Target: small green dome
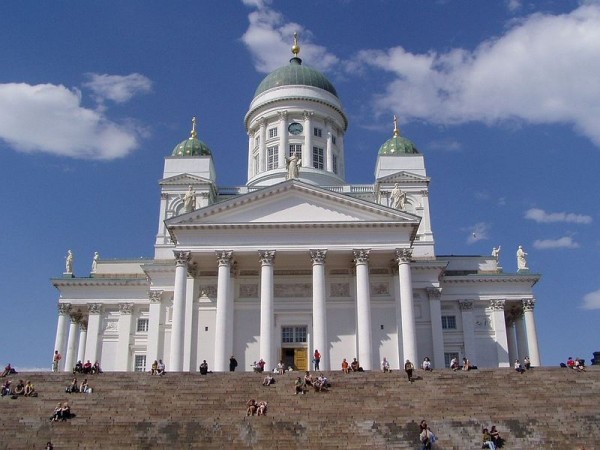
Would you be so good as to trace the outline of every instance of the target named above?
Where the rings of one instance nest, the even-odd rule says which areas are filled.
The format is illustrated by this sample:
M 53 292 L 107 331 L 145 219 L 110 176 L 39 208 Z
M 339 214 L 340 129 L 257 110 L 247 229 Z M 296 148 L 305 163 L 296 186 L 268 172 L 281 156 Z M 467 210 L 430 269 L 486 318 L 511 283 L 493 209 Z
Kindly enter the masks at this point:
M 315 69 L 302 65 L 302 60 L 296 56 L 290 60 L 290 64 L 277 69 L 265 77 L 256 89 L 254 97 L 256 97 L 262 93 L 272 88 L 282 86 L 300 85 L 316 87 L 325 90 L 338 97 L 336 89 L 330 81 L 321 73 Z
M 409 154 L 418 154 L 419 152 L 414 143 L 408 139 L 401 136 L 394 136 L 386 141 L 380 148 L 378 153 L 379 155 L 394 156 L 399 156 Z
M 211 156 L 211 151 L 207 145 L 203 142 L 197 138 L 196 125 L 196 120 L 195 116 L 192 120 L 192 128 L 191 133 L 189 138 L 185 140 L 180 143 L 174 148 L 172 152 L 172 156 L 190 157 L 199 156 Z
M 410 154 L 420 154 L 414 143 L 408 139 L 401 136 L 398 127 L 398 118 L 394 115 L 393 119 L 394 129 L 392 138 L 388 139 L 380 148 L 378 154 L 388 156 L 400 156 Z
M 180 143 L 173 149 L 172 156 L 206 156 L 211 155 L 211 151 L 208 146 L 197 138 L 191 137 Z

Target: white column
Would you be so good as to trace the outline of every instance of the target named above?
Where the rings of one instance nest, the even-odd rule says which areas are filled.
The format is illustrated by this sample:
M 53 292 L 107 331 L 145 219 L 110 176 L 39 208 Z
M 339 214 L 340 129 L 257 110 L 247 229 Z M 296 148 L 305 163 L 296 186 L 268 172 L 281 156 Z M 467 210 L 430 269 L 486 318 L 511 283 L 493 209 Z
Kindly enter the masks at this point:
M 524 316 L 524 312 L 521 310 L 517 315 L 515 322 L 517 342 L 517 349 L 518 359 L 522 362 L 525 357 L 529 355 L 529 351 L 528 347 Z
M 412 283 L 411 270 L 410 264 L 412 253 L 412 249 L 396 249 L 395 254 L 395 258 L 398 264 L 402 324 L 403 356 L 403 361 L 401 361 L 401 368 L 407 358 L 416 366 L 418 366 L 417 355 L 417 346 Z
M 266 171 L 266 119 L 262 118 L 258 120 L 260 125 L 259 132 L 259 141 L 260 139 L 259 146 L 259 168 L 258 173 Z
M 195 263 L 188 265 L 188 273 L 189 277 L 186 280 L 186 297 L 185 302 L 184 325 L 183 352 L 183 357 L 182 370 L 188 372 L 197 370 L 197 338 L 197 321 L 194 312 L 195 297 L 197 299 L 197 266 Z
M 100 329 L 100 321 L 102 309 L 102 304 L 98 303 L 90 303 L 88 306 L 88 326 L 86 346 L 85 361 L 89 360 L 93 365 L 98 359 L 98 341 Z
M 441 315 L 441 289 L 437 288 L 428 288 L 427 292 L 429 300 L 430 313 L 432 333 L 433 353 L 433 368 L 445 368 L 444 351 L 444 345 L 442 324 Z
M 490 304 L 492 311 L 492 318 L 494 329 L 498 360 L 498 367 L 510 367 L 509 349 L 504 310 L 505 304 L 505 300 L 501 299 L 496 300 L 491 300 Z
M 461 300 L 459 303 L 463 327 L 464 349 L 464 354 L 463 356 L 470 360 L 471 364 L 476 364 L 475 336 L 473 312 L 473 301 L 469 300 Z
M 150 303 L 149 308 L 148 335 L 148 341 L 146 354 L 147 356 L 147 366 L 152 364 L 155 360 L 162 359 L 162 352 L 160 349 L 160 337 L 164 331 L 162 310 L 162 290 L 151 290 L 149 293 L 149 299 Z
M 312 313 L 313 321 L 313 348 L 311 354 L 317 349 L 321 355 L 320 370 L 330 370 L 329 347 L 327 328 L 326 288 L 325 269 L 325 261 L 327 250 L 323 249 L 311 249 L 310 254 L 313 266 L 312 276 L 313 282 L 313 309 Z
M 356 286 L 357 316 L 357 327 L 358 359 L 362 367 L 366 370 L 372 370 L 373 366 L 372 345 L 371 311 L 370 306 L 370 291 L 369 268 L 368 264 L 370 249 L 355 249 L 353 251 L 356 268 Z
M 67 303 L 58 303 L 58 314 L 59 312 L 57 327 L 57 331 L 56 335 L 55 340 L 54 350 L 57 350 L 63 358 L 63 359 L 59 361 L 59 372 L 64 367 L 65 345 L 67 330 L 67 322 L 71 308 L 71 304 Z
M 133 303 L 120 303 L 119 305 L 118 336 L 118 341 L 115 364 L 114 366 L 116 371 L 129 371 L 130 369 L 129 361 L 130 357 L 130 350 L 131 336 Z
M 85 356 L 87 337 L 87 321 L 80 321 L 79 326 L 80 331 L 79 336 L 79 346 L 77 356 L 77 361 L 85 362 L 84 360 Z
M 70 322 L 69 331 L 65 361 L 64 371 L 68 372 L 72 371 L 75 364 L 75 359 L 77 355 L 79 334 L 78 323 L 80 316 L 72 313 L 70 317 Z
M 517 350 L 515 324 L 514 317 L 508 317 L 506 322 L 507 340 L 509 355 L 509 360 L 511 363 L 518 358 L 518 352 Z
M 251 130 L 249 130 L 248 133 L 248 180 L 249 180 L 255 175 L 253 172 L 254 165 L 253 164 L 253 134 Z
M 527 344 L 529 351 L 529 358 L 533 367 L 537 367 L 541 366 L 541 359 L 539 351 L 537 333 L 533 311 L 535 304 L 535 299 L 531 298 L 532 299 L 523 299 L 522 303 L 523 303 L 524 316 L 527 339 Z
M 275 250 L 259 250 L 261 266 L 261 310 L 260 315 L 261 319 L 260 326 L 260 357 L 266 361 L 265 370 L 270 370 L 275 366 L 274 347 L 274 279 L 274 270 L 273 266 L 275 255 Z
M 337 140 L 337 145 L 339 150 L 338 153 L 338 176 L 345 180 L 345 162 L 344 141 L 344 137 L 341 133 L 343 133 L 343 130 L 340 130 L 340 135 L 338 135 Z
M 166 216 L 167 204 L 168 194 L 162 192 L 161 195 L 159 218 L 158 229 L 156 239 L 156 244 L 166 244 L 167 242 L 164 221 L 167 217 Z
M 327 119 L 325 123 L 326 125 L 327 140 L 326 143 L 326 172 L 333 172 L 333 147 L 332 136 L 331 121 Z
M 214 363 L 214 370 L 218 372 L 225 372 L 229 370 L 229 359 L 231 351 L 227 345 L 227 333 L 234 331 L 228 328 L 228 319 L 232 306 L 229 295 L 230 287 L 230 267 L 232 259 L 233 251 L 229 250 L 221 250 L 216 252 L 218 264 L 217 301 L 215 330 Z
M 302 166 L 313 168 L 312 137 L 313 135 L 312 122 L 311 118 L 314 113 L 308 111 L 304 111 L 304 124 L 305 150 L 303 151 L 302 158 Z
M 180 372 L 183 368 L 183 343 L 185 315 L 186 286 L 187 274 L 187 266 L 191 256 L 190 251 L 174 251 L 176 262 L 174 290 L 172 326 L 171 335 L 170 364 L 166 369 L 171 372 Z
M 234 302 L 234 294 L 236 290 L 235 282 L 238 272 L 237 263 L 234 259 L 230 266 L 230 279 L 227 296 L 229 305 L 227 319 L 227 328 L 229 331 L 226 335 L 226 352 L 229 356 L 233 355 L 234 341 L 235 330 L 234 327 L 234 311 L 235 307 Z M 227 361 L 227 370 L 229 369 L 229 365 Z
M 287 155 L 288 147 L 288 141 L 287 118 L 287 111 L 279 111 L 279 126 L 278 133 L 280 137 L 279 141 L 280 143 L 278 155 L 278 168 L 286 168 L 285 159 Z

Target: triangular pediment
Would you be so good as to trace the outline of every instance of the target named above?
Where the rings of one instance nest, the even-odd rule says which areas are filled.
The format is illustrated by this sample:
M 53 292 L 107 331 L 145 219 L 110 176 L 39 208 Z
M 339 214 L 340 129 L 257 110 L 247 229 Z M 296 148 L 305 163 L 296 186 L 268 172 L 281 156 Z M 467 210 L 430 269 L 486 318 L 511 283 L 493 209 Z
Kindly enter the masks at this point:
M 180 174 L 160 180 L 159 184 L 162 186 L 172 186 L 191 185 L 195 186 L 205 184 L 214 184 L 211 180 L 201 177 L 193 175 L 186 173 L 182 173 L 184 174 Z
M 360 224 L 391 223 L 419 226 L 420 217 L 408 213 L 304 183 L 297 180 L 291 180 L 252 192 L 167 220 L 167 227 L 216 224 L 225 225 L 297 224 L 350 223 Z
M 392 184 L 396 183 L 403 184 L 416 184 L 421 183 L 425 184 L 429 182 L 429 177 L 423 176 L 409 172 L 404 171 L 400 171 L 380 178 L 376 181 L 380 184 Z

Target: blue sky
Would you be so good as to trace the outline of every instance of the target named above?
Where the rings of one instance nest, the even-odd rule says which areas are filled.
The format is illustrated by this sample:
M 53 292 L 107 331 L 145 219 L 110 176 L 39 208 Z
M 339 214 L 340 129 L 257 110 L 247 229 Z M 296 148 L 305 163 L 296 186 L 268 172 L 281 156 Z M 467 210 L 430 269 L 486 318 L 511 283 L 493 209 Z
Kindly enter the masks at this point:
M 493 246 L 502 245 L 501 263 L 506 272 L 516 271 L 515 249 L 523 244 L 532 271 L 543 275 L 535 290 L 537 302 L 535 311 L 543 364 L 554 365 L 572 355 L 590 359 L 599 350 L 600 290 L 597 255 L 600 249 L 597 170 L 600 160 L 600 3 L 595 1 L 428 1 L 358 0 L 302 1 L 222 1 L 1 2 L 0 7 L 0 166 L 0 287 L 4 337 L 0 360 L 20 368 L 49 368 L 55 338 L 58 296 L 48 279 L 62 275 L 67 248 L 75 253 L 75 275 L 87 276 L 95 250 L 105 259 L 151 257 L 158 223 L 159 187 L 164 157 L 189 134 L 192 116 L 197 116 L 199 138 L 212 148 L 220 186 L 246 184 L 247 140 L 242 121 L 258 84 L 267 73 L 288 63 L 293 32 L 299 32 L 303 63 L 321 69 L 335 85 L 351 122 L 345 140 L 348 183 L 373 183 L 377 149 L 392 135 L 392 115 L 398 115 L 402 134 L 414 141 L 425 157 L 431 184 L 431 212 L 438 254 L 489 254 Z

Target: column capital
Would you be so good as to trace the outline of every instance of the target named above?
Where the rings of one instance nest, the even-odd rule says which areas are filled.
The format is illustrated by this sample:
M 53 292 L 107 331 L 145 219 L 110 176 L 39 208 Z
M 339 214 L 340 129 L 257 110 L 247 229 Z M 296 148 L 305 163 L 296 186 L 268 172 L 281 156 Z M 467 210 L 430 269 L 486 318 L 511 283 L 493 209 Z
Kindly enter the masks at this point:
M 260 250 L 258 251 L 259 255 L 259 259 L 262 265 L 269 265 L 273 264 L 275 257 L 276 251 L 274 250 Z
M 58 303 L 57 307 L 60 315 L 65 315 L 70 313 L 72 306 L 70 303 Z
M 100 303 L 90 303 L 87 305 L 88 309 L 88 313 L 91 314 L 100 314 L 102 311 L 102 304 Z
M 148 298 L 149 296 L 150 303 L 160 303 L 162 299 L 163 290 L 150 290 L 148 293 Z
M 78 309 L 77 311 L 73 311 L 70 313 L 70 317 L 71 323 L 75 323 L 75 324 L 79 323 L 82 317 L 82 314 L 80 310 Z
M 305 120 L 310 120 L 314 114 L 312 111 L 305 111 L 307 110 L 303 111 L 303 116 Z
M 503 299 L 493 299 L 491 300 L 490 301 L 490 306 L 492 310 L 497 311 L 504 311 L 505 307 L 505 300 Z
M 310 249 L 309 251 L 311 260 L 312 260 L 313 265 L 318 264 L 324 264 L 325 262 L 327 251 L 326 249 Z
M 407 249 L 395 249 L 395 259 L 398 264 L 409 263 L 410 263 L 412 256 L 412 249 L 405 248 Z
M 355 265 L 362 264 L 367 264 L 369 260 L 369 257 L 370 249 L 353 249 L 353 252 Z
M 473 303 L 475 303 L 471 300 L 465 299 L 463 300 L 459 300 L 459 307 L 461 311 L 469 311 L 473 309 Z
M 191 252 L 189 251 L 175 251 L 177 250 L 173 251 L 175 258 L 177 267 L 178 266 L 183 266 L 187 265 L 191 258 Z
M 83 332 L 87 332 L 87 328 L 88 324 L 87 320 L 81 320 L 80 323 L 80 330 Z
M 432 299 L 436 299 L 436 300 L 441 298 L 442 288 L 430 287 L 426 288 L 426 292 L 430 300 Z
M 257 121 L 260 127 L 261 128 L 267 127 L 266 126 L 266 124 L 267 122 L 265 117 L 259 117 Z
M 197 262 L 193 262 L 190 264 L 188 264 L 187 271 L 188 275 L 192 277 L 193 278 L 197 277 L 199 270 Z
M 134 305 L 133 303 L 119 303 L 118 305 L 120 314 L 124 315 L 128 315 L 132 314 L 132 312 Z
M 526 299 L 522 299 L 522 304 L 524 313 L 525 312 L 529 312 L 534 310 L 535 304 L 535 299 L 531 298 L 524 298 Z
M 164 192 L 163 191 L 160 195 L 161 199 L 166 200 L 164 199 L 168 199 L 169 195 L 168 193 Z
M 232 260 L 233 252 L 232 250 L 216 250 L 215 252 L 219 266 L 227 265 L 228 266 L 230 265 Z
M 286 120 L 288 115 L 288 111 L 286 110 L 282 111 L 278 111 L 277 113 L 280 119 L 282 120 Z

